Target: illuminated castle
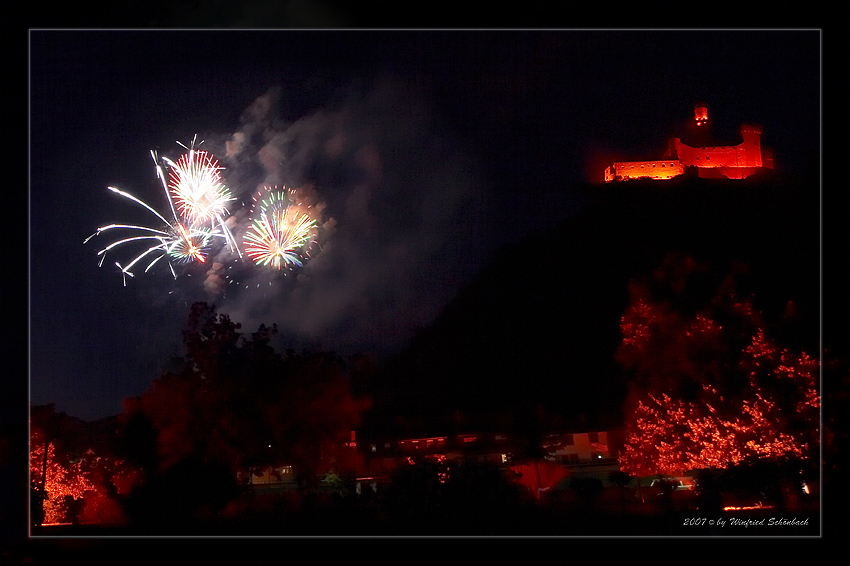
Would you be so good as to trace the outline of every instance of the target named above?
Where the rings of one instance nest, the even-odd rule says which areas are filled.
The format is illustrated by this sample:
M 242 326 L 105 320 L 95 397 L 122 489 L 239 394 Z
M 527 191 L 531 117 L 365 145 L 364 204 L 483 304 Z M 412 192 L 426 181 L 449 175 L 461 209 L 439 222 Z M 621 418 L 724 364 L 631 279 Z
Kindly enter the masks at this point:
M 717 178 L 744 179 L 762 169 L 773 169 L 773 160 L 761 146 L 761 130 L 758 126 L 743 124 L 740 129 L 743 141 L 736 145 L 718 145 L 694 147 L 685 144 L 677 137 L 670 139 L 668 149 L 661 159 L 642 161 L 616 162 L 605 169 L 605 182 L 620 181 L 645 178 L 665 180 L 682 175 L 688 167 L 694 167 L 701 178 Z M 705 139 L 709 124 L 707 107 L 699 104 L 694 110 L 694 118 L 693 127 L 698 134 L 694 137 Z

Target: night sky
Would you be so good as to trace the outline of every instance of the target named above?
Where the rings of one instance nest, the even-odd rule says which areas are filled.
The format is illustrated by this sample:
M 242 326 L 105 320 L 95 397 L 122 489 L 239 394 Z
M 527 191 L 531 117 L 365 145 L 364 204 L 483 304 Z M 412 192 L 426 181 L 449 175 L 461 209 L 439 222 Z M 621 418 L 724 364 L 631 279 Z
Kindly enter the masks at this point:
M 695 102 L 706 102 L 719 144 L 738 144 L 740 122 L 763 124 L 763 144 L 774 149 L 778 169 L 792 174 L 819 162 L 820 136 L 820 31 L 479 30 L 94 31 L 30 31 L 30 125 L 29 252 L 30 393 L 33 404 L 55 402 L 57 409 L 87 420 L 121 413 L 123 399 L 143 393 L 183 350 L 180 333 L 192 302 L 208 301 L 251 333 L 262 323 L 280 327 L 278 348 L 387 353 L 403 348 L 417 329 L 427 326 L 503 245 L 576 214 L 584 204 L 571 187 L 585 183 L 601 183 L 604 167 L 614 160 L 661 157 L 670 134 L 690 120 Z M 279 275 L 220 255 L 227 277 L 222 289 L 206 284 L 209 265 L 178 267 L 175 281 L 163 261 L 123 283 L 114 261 L 128 261 L 134 254 L 116 249 L 99 268 L 97 252 L 115 238 L 106 233 L 82 244 L 98 227 L 112 223 L 155 221 L 147 211 L 107 190 L 108 185 L 127 191 L 164 213 L 168 210 L 149 151 L 175 159 L 194 136 L 221 160 L 223 179 L 234 195 L 231 211 L 243 227 L 250 195 L 263 184 L 309 188 L 316 201 L 324 204 L 319 245 L 303 268 Z M 505 258 L 507 270 L 534 269 L 515 258 Z

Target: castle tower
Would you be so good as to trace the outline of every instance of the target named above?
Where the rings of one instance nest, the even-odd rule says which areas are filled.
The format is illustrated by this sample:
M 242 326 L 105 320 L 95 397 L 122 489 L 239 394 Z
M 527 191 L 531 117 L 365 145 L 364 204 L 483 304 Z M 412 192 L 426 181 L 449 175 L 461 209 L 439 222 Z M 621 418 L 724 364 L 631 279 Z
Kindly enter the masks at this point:
M 708 108 L 704 103 L 697 103 L 694 108 L 694 117 L 688 128 L 688 132 L 689 144 L 695 147 L 704 147 L 710 144 L 712 139 L 711 130 L 711 122 L 709 121 Z
M 741 126 L 741 133 L 743 141 L 739 148 L 740 159 L 739 166 L 750 167 L 762 167 L 762 150 L 760 141 L 761 133 L 761 127 L 750 124 L 745 124 Z
M 694 109 L 694 117 L 695 123 L 697 127 L 702 127 L 708 123 L 708 111 L 706 106 L 702 104 L 698 104 Z

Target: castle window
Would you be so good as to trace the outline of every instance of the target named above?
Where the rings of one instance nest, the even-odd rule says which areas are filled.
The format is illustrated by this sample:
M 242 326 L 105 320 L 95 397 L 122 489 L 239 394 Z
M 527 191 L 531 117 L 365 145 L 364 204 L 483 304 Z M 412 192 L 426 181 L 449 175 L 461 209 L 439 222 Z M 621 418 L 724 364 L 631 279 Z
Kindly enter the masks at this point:
M 663 163 L 662 162 L 661 167 L 665 167 L 665 164 Z

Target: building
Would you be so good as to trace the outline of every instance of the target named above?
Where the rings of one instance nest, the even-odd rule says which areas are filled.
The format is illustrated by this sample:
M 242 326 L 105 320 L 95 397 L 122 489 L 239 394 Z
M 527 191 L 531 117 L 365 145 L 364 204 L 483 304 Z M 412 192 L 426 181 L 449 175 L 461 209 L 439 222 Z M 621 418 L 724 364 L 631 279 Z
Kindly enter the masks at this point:
M 760 127 L 752 124 L 743 124 L 740 129 L 742 141 L 735 145 L 702 145 L 698 147 L 685 144 L 679 137 L 674 137 L 669 140 L 668 149 L 660 159 L 643 161 L 616 162 L 605 169 L 605 183 L 638 179 L 668 180 L 683 174 L 690 168 L 694 168 L 700 178 L 731 179 L 744 179 L 761 170 L 773 168 L 773 160 L 770 151 L 762 147 L 761 140 L 762 131 Z M 707 131 L 709 127 L 708 108 L 698 104 L 694 111 L 693 129 Z M 705 133 L 701 131 L 695 139 L 707 139 Z
M 564 465 L 589 464 L 595 464 L 603 461 L 616 460 L 616 448 L 611 445 L 613 434 L 607 431 L 599 431 L 595 432 L 567 433 L 552 435 L 547 438 L 551 449 L 550 458 Z
M 429 459 L 434 462 L 450 464 L 456 462 L 500 468 L 507 470 L 516 464 L 513 460 L 514 453 L 522 441 L 509 434 L 499 433 L 468 433 L 454 435 L 374 441 L 370 441 L 363 446 L 365 456 L 358 474 L 358 484 L 377 490 L 379 485 L 389 480 L 400 466 L 408 465 L 420 459 Z M 549 453 L 545 460 L 563 467 L 574 477 L 586 475 L 605 475 L 620 468 L 617 457 L 625 436 L 621 431 L 589 431 L 584 432 L 559 433 L 547 435 L 543 441 L 543 448 Z
M 368 489 L 375 491 L 390 481 L 399 468 L 424 460 L 439 464 L 463 463 L 507 469 L 514 465 L 512 458 L 519 441 L 510 434 L 492 433 L 464 433 L 430 437 L 357 440 L 353 430 L 350 440 L 344 443 L 335 460 L 343 465 L 346 473 L 355 477 L 355 488 L 358 494 Z M 546 460 L 568 469 L 573 477 L 592 475 L 603 477 L 619 468 L 617 457 L 624 439 L 622 431 L 585 431 L 546 435 L 542 445 L 548 453 Z M 257 469 L 239 476 L 241 482 L 254 488 L 297 489 L 296 471 L 290 466 L 279 466 L 274 468 Z

